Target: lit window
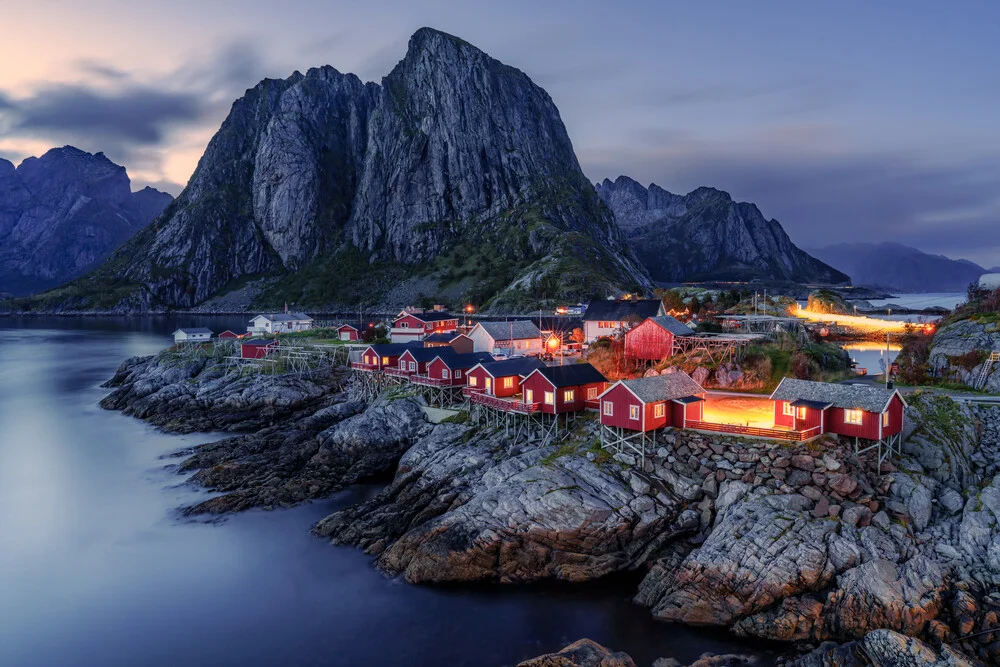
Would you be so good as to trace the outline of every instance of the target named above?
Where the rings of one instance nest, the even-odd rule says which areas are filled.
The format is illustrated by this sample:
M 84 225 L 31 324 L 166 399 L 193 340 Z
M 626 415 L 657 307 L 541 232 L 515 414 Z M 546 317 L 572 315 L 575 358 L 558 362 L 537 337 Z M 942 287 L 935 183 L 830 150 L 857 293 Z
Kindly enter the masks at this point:
M 613 416 L 613 403 L 610 401 L 603 401 L 603 414 L 607 416 Z
M 629 409 L 629 415 L 630 419 L 634 420 L 638 420 L 640 413 L 639 406 L 635 405 L 631 405 Z
M 806 418 L 806 414 L 807 410 L 805 407 L 800 407 L 798 408 L 797 409 L 797 419 L 798 419 L 802 420 Z
M 589 399 L 593 399 L 597 397 L 598 393 L 598 388 L 596 387 L 592 387 L 587 389 L 587 398 Z
M 794 410 L 789 402 L 782 402 L 782 414 L 785 416 L 791 416 L 794 414 Z
M 503 386 L 505 389 L 509 389 L 513 388 L 513 382 L 514 378 L 512 377 L 506 377 L 503 381 Z
M 548 405 L 554 405 L 554 393 L 550 391 L 546 391 L 544 394 L 544 403 Z
M 564 402 L 571 402 L 575 400 L 575 390 L 564 390 Z
M 492 389 L 492 378 L 488 377 L 485 380 L 485 387 L 486 391 L 491 391 Z
M 883 412 L 882 415 L 882 423 L 883 427 L 888 427 L 889 425 L 889 413 L 887 412 Z
M 844 422 L 848 424 L 858 425 L 862 425 L 863 421 L 863 414 L 861 410 L 846 409 L 844 412 Z
M 659 418 L 663 417 L 665 413 L 665 406 L 663 403 L 659 403 L 654 406 L 654 417 Z
M 479 385 L 478 384 L 478 378 L 475 376 L 470 376 L 469 375 L 468 380 L 469 385 L 474 387 Z
M 533 390 L 529 389 L 525 390 L 524 394 L 526 403 L 533 403 Z
M 382 357 L 382 364 L 384 365 L 388 365 L 389 363 L 389 357 L 385 356 L 387 357 Z

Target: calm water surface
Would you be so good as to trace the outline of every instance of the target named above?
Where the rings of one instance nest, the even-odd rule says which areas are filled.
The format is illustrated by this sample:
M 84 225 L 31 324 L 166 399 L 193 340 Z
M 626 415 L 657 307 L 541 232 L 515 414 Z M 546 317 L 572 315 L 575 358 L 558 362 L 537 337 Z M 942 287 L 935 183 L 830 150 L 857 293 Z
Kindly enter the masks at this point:
M 636 582 L 617 581 L 588 586 L 433 588 L 412 586 L 379 574 L 365 554 L 311 537 L 307 529 L 333 509 L 377 491 L 373 486 L 357 487 L 324 502 L 278 512 L 248 512 L 216 524 L 179 519 L 173 509 L 204 497 L 206 492 L 182 485 L 183 478 L 166 468 L 173 453 L 212 439 L 211 435 L 176 436 L 159 433 L 136 420 L 100 410 L 95 404 L 107 392 L 98 387 L 126 356 L 153 353 L 169 343 L 168 334 L 179 325 L 205 325 L 219 330 L 243 325 L 243 318 L 22 319 L 0 318 L 0 666 L 233 665 L 506 665 L 586 636 L 632 654 L 641 666 L 662 655 L 691 661 L 703 652 L 747 649 L 724 633 L 705 633 L 654 622 L 647 611 L 628 602 Z

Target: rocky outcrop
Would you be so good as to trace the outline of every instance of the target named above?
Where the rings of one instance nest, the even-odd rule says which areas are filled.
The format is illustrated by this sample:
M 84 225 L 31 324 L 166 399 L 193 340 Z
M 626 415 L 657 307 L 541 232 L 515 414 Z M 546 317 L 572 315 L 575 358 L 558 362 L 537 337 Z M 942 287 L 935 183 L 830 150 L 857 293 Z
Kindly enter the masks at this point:
M 40 157 L 28 157 L 16 169 L 10 162 L 0 159 L 0 291 L 20 295 L 58 285 L 82 274 L 100 262 L 162 212 L 172 200 L 171 196 L 148 187 L 134 194 L 124 167 L 114 164 L 102 153 L 92 154 L 68 146 L 50 150 Z
M 415 582 L 495 580 L 509 583 L 551 578 L 580 582 L 638 566 L 658 547 L 691 529 L 691 516 L 680 516 L 675 499 L 641 473 L 623 471 L 616 465 L 600 465 L 575 452 L 570 445 L 523 448 L 511 444 L 503 434 L 475 433 L 465 426 L 441 424 L 403 455 L 392 483 L 373 500 L 335 513 L 318 524 L 315 531 L 339 544 L 354 544 L 377 556 L 379 566 Z
M 825 643 L 807 655 L 782 662 L 783 667 L 976 667 L 979 663 L 971 659 L 952 646 L 945 644 L 937 649 L 918 639 L 885 629 L 880 629 L 867 634 L 862 640 L 840 645 L 831 642 Z
M 945 324 L 934 333 L 928 357 L 928 363 L 944 375 L 952 375 L 955 380 L 972 386 L 978 378 L 984 364 L 992 352 L 1000 352 L 1000 324 L 985 319 L 967 318 Z M 994 363 L 982 389 L 994 393 L 1000 393 L 1000 364 Z
M 218 347 L 210 352 L 187 350 L 169 350 L 155 356 L 132 358 L 123 362 L 113 378 L 103 385 L 114 390 L 100 402 L 101 407 L 139 418 L 167 431 L 181 433 L 200 431 L 250 431 L 274 424 L 310 409 L 314 411 L 328 404 L 331 399 L 331 391 L 341 386 L 345 378 L 343 369 L 329 368 L 323 373 L 305 377 L 289 374 L 270 375 L 265 382 L 255 374 L 228 373 L 223 360 L 227 352 Z
M 635 667 L 634 661 L 625 653 L 612 651 L 594 641 L 587 639 L 582 639 L 567 646 L 556 653 L 548 654 L 519 663 L 518 667 Z
M 548 295 L 587 296 L 606 287 L 650 287 L 649 279 L 580 169 L 564 126 L 550 97 L 525 75 L 455 37 L 425 27 L 412 36 L 406 56 L 377 86 L 326 66 L 280 80 L 264 80 L 239 99 L 209 145 L 189 183 L 159 227 L 138 236 L 105 264 L 96 276 L 74 285 L 74 293 L 88 298 L 100 283 L 121 288 L 120 308 L 190 307 L 203 302 L 240 277 L 301 273 L 296 282 L 304 291 L 291 297 L 301 303 L 338 293 L 328 283 L 334 274 L 350 293 L 350 280 L 364 280 L 366 299 L 384 298 L 383 279 L 391 274 L 394 284 L 419 277 L 429 261 L 448 255 L 425 288 L 444 289 L 457 279 L 443 269 L 464 264 L 451 251 L 477 252 L 491 264 L 488 293 L 478 294 L 478 303 L 515 284 L 507 302 L 545 287 Z
M 616 222 L 626 233 L 641 260 L 655 280 L 666 282 L 765 279 L 784 280 L 807 283 L 848 283 L 849 279 L 846 275 L 811 256 L 794 245 L 778 221 L 766 219 L 754 204 L 734 202 L 728 193 L 708 187 L 699 188 L 684 196 L 672 194 L 652 183 L 648 189 L 626 176 L 619 176 L 615 181 L 605 180 L 596 186 L 599 197 L 614 210 Z

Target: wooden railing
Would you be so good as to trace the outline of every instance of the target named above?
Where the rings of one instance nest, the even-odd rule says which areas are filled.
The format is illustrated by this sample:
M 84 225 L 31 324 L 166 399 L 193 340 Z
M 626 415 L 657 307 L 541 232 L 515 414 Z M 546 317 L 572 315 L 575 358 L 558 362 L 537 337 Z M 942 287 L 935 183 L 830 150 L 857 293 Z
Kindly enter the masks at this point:
M 484 387 L 473 387 L 468 385 L 462 388 L 462 392 L 463 396 L 470 397 L 475 394 L 479 394 L 484 392 Z
M 468 395 L 472 403 L 475 403 L 509 412 L 530 413 L 534 413 L 539 411 L 540 407 L 540 403 L 526 403 L 516 399 L 499 398 L 483 393 L 471 393 L 466 395 Z
M 366 371 L 375 371 L 379 370 L 378 364 L 371 364 L 363 362 L 352 362 L 350 363 L 350 367 L 355 370 Z
M 736 434 L 757 437 L 795 441 L 801 441 L 812 437 L 809 432 L 820 428 L 816 427 L 807 431 L 801 431 L 753 427 L 734 424 L 722 424 L 709 422 L 688 420 L 685 427 L 689 429 Z
M 454 387 L 463 386 L 464 382 L 463 378 L 456 379 L 452 378 L 447 379 L 443 378 L 435 378 L 423 375 L 411 375 L 410 378 L 411 382 L 427 386 L 442 387 Z
M 416 371 L 411 371 L 407 370 L 397 367 L 387 367 L 384 371 L 387 375 L 399 377 L 407 377 L 412 375 Z

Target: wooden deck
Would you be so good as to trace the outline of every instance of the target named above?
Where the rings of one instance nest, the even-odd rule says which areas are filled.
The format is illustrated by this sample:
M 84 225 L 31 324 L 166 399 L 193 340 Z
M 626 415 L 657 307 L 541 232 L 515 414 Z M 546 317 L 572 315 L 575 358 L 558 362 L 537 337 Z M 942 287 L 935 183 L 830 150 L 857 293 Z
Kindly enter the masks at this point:
M 685 428 L 695 430 L 726 433 L 745 436 L 784 440 L 799 442 L 810 439 L 821 434 L 818 426 L 804 431 L 800 431 L 789 429 L 775 429 L 745 426 L 734 424 L 724 424 L 701 421 L 687 421 Z
M 357 370 L 367 372 L 372 372 L 380 370 L 377 364 L 370 364 L 362 362 L 355 362 L 353 361 L 349 363 L 352 370 Z
M 464 378 L 456 379 L 433 378 L 428 376 L 415 374 L 409 376 L 412 383 L 428 386 L 437 387 L 464 387 L 465 383 Z
M 477 404 L 507 412 L 513 412 L 523 414 L 532 414 L 540 411 L 540 403 L 525 403 L 518 399 L 514 398 L 499 398 L 480 392 L 470 392 L 466 394 L 469 398 L 471 403 Z

